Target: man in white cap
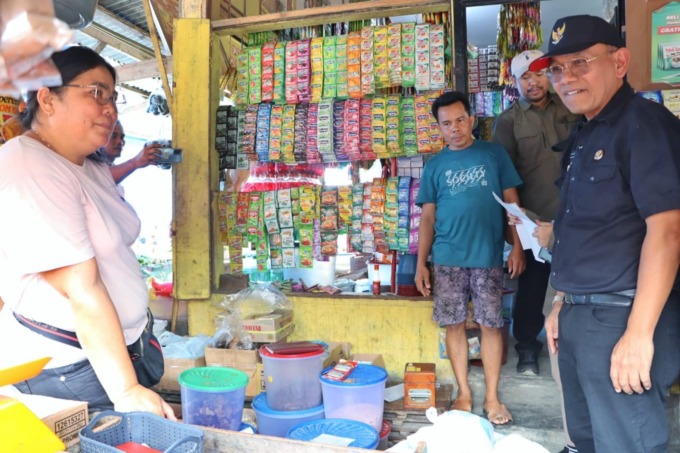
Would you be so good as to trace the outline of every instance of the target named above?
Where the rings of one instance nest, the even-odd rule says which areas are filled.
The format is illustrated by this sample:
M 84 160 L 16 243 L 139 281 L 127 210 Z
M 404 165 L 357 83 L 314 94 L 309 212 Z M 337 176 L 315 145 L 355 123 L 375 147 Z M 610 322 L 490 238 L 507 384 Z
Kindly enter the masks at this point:
M 538 50 L 529 50 L 516 55 L 511 62 L 512 80 L 521 97 L 497 118 L 494 124 L 492 140 L 506 149 L 524 183 L 519 189 L 520 202 L 522 206 L 536 215 L 540 220 L 549 221 L 554 220 L 559 204 L 559 192 L 555 184 L 560 175 L 561 152 L 554 151 L 553 146 L 567 139 L 572 128 L 582 116 L 570 113 L 557 95 L 549 92 L 550 83 L 545 70 L 531 71 L 528 66 L 544 54 Z M 539 374 L 538 356 L 544 344 L 536 339 L 544 325 L 543 309 L 550 275 L 550 264 L 536 261 L 529 249 L 526 254 L 526 271 L 519 278 L 513 317 L 513 335 L 517 341 L 516 348 L 519 356 L 517 373 L 527 375 Z

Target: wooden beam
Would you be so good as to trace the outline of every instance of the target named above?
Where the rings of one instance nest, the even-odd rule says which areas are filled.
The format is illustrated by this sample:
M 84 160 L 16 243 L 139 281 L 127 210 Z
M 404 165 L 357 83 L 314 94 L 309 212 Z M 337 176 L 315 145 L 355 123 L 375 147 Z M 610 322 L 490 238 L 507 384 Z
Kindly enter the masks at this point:
M 129 91 L 139 94 L 143 96 L 148 97 L 150 96 L 151 92 L 129 85 L 125 83 L 119 83 L 119 85 Z
M 180 0 L 179 3 L 179 14 L 178 18 L 188 18 L 205 19 L 209 18 L 210 11 L 208 10 L 212 7 L 208 4 L 210 0 Z
M 142 4 L 143 4 L 148 27 L 150 31 L 150 36 L 152 41 L 156 60 L 160 74 L 170 113 L 172 115 L 173 106 L 172 97 L 172 91 L 170 87 L 167 74 L 160 47 L 161 46 L 156 29 L 156 27 L 153 16 L 152 7 L 149 0 L 142 0 Z
M 99 41 L 98 41 L 97 45 L 93 48 L 94 51 L 99 54 L 106 48 L 107 44 L 103 42 Z
M 93 21 L 91 25 L 81 31 L 86 34 L 115 48 L 135 59 L 140 60 L 144 60 L 155 57 L 153 50 L 136 42 Z
M 389 16 L 396 16 L 449 11 L 450 5 L 449 0 L 376 0 L 369 2 L 346 4 L 335 6 L 315 8 L 239 18 L 212 21 L 212 30 L 219 35 L 233 35 L 254 32 L 268 31 L 341 22 L 361 20 Z
M 161 77 L 158 64 L 155 59 L 148 59 L 138 62 L 115 67 L 118 77 L 118 81 L 121 83 L 153 77 Z M 172 74 L 172 57 L 164 57 L 163 60 L 166 72 Z

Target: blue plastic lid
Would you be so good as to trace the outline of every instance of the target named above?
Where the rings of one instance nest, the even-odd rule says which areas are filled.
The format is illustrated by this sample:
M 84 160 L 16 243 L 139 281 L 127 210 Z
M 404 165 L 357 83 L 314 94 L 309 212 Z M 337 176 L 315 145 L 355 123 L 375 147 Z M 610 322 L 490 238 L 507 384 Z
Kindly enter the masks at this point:
M 286 435 L 286 438 L 305 441 L 311 441 L 320 435 L 325 434 L 354 439 L 354 441 L 348 447 L 353 447 L 369 449 L 374 449 L 378 446 L 379 439 L 377 431 L 368 424 L 352 420 L 340 419 L 323 419 L 305 422 L 297 425 L 291 428 Z
M 269 407 L 265 391 L 254 398 L 251 404 L 252 408 L 257 412 L 259 412 L 271 417 L 278 418 L 301 418 L 314 415 L 317 415 L 324 412 L 324 408 L 323 404 L 313 408 L 294 411 L 280 411 L 274 410 Z
M 323 370 L 321 377 L 321 381 L 326 384 L 341 386 L 366 386 L 378 383 L 387 380 L 387 373 L 384 369 L 374 365 L 362 364 L 358 364 L 356 368 L 351 373 L 344 381 L 331 380 L 323 376 L 323 373 L 333 368 L 329 367 Z

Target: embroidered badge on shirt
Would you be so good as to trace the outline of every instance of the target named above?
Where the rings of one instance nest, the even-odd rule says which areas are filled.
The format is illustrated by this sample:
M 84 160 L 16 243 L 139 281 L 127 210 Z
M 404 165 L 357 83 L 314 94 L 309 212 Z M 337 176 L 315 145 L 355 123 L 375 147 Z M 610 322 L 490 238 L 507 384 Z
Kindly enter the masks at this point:
M 596 161 L 597 161 L 601 160 L 604 156 L 605 152 L 601 149 L 595 152 L 593 159 Z

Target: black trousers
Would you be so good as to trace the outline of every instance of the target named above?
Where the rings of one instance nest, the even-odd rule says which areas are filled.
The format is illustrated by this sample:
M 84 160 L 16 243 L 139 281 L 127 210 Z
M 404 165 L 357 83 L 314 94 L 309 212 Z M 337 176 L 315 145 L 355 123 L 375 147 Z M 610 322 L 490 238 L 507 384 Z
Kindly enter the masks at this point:
M 550 275 L 551 268 L 549 263 L 541 263 L 535 260 L 531 250 L 525 250 L 526 270 L 518 279 L 518 286 L 513 313 L 513 335 L 518 343 L 516 347 L 520 349 L 535 348 L 536 338 L 543 328 L 545 319 L 543 312 L 544 303 Z
M 662 312 L 654 333 L 654 354 L 651 369 L 652 388 L 641 394 L 615 393 L 610 377 L 610 357 L 614 347 L 626 329 L 631 308 L 563 304 L 559 316 L 559 365 L 569 434 L 580 453 L 619 453 L 623 452 L 668 453 L 670 430 L 664 402 L 669 388 L 680 372 L 680 292 L 673 291 Z M 645 303 L 642 299 L 634 303 Z

